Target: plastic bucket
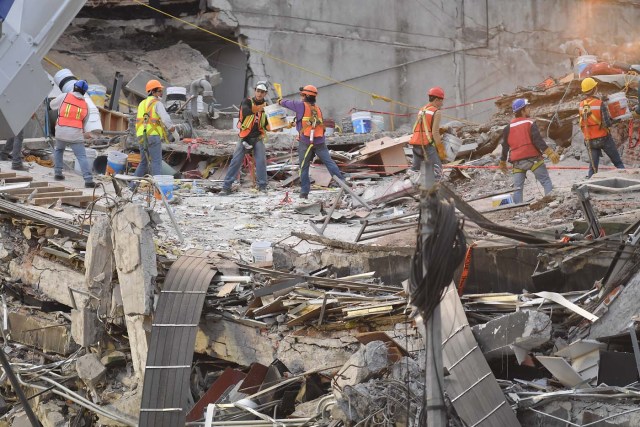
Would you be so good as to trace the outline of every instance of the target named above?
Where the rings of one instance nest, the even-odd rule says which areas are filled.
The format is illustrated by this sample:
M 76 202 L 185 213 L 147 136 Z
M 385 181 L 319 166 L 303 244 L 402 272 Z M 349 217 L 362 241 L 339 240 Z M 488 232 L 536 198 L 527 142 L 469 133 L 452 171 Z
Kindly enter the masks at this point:
M 98 84 L 89 84 L 88 87 L 87 93 L 90 97 L 96 106 L 100 107 L 104 107 L 105 103 L 106 91 L 106 87 L 102 85 Z
M 371 131 L 372 121 L 372 116 L 370 112 L 356 112 L 351 115 L 351 118 L 354 132 L 359 134 L 368 133 Z
M 596 55 L 582 55 L 584 56 L 579 56 L 576 60 L 574 64 L 574 72 L 579 78 L 585 77 L 581 75 L 585 69 L 588 65 L 598 63 Z
M 127 163 L 128 155 L 124 153 L 117 151 L 112 151 L 107 153 L 107 164 L 106 168 L 105 175 L 113 175 L 118 174 L 123 172 Z
M 384 116 L 382 115 L 372 115 L 371 118 L 372 126 L 372 130 L 375 131 L 382 132 L 380 131 L 385 131 L 385 125 Z
M 60 69 L 54 76 L 54 80 L 55 84 L 59 87 L 62 92 L 66 93 L 71 92 L 76 81 L 78 80 L 69 69 Z
M 492 197 L 492 206 L 495 207 L 501 206 L 503 205 L 512 204 L 513 202 L 512 194 L 508 193 L 510 194 L 506 194 Z
M 273 259 L 273 251 L 271 246 L 271 242 L 267 241 L 256 241 L 251 244 L 251 253 L 255 262 L 271 262 Z
M 265 107 L 263 112 L 266 114 L 268 123 L 271 131 L 277 130 L 283 128 L 287 126 L 286 112 L 285 108 L 277 104 L 273 104 Z
M 608 100 L 607 104 L 610 115 L 612 119 L 624 120 L 629 119 L 633 116 L 629 109 L 628 102 L 625 92 L 618 92 L 608 96 Z
M 93 165 L 95 160 L 97 156 L 97 151 L 94 149 L 89 148 L 85 148 L 86 154 L 87 159 L 90 171 L 93 171 Z M 74 169 L 77 173 L 82 174 L 82 171 L 80 166 L 80 162 L 76 159 L 74 163 Z
M 157 183 L 160 190 L 167 200 L 171 200 L 173 196 L 174 180 L 173 175 L 153 175 L 154 179 Z M 162 198 L 160 193 L 156 190 L 154 196 L 157 200 L 161 200 Z

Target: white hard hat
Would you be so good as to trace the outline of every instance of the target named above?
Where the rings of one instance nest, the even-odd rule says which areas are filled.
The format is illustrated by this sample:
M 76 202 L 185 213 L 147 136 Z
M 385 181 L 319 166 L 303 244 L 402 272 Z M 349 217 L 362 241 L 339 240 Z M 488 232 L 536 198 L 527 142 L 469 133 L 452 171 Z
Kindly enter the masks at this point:
M 258 90 L 267 91 L 267 88 L 265 84 L 263 83 L 258 83 L 255 89 Z

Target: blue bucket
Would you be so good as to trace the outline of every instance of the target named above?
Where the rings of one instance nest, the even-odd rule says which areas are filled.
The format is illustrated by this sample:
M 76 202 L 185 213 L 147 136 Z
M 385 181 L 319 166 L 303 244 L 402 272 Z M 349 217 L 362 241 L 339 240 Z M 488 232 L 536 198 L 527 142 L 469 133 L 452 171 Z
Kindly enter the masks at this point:
M 171 200 L 173 196 L 173 191 L 174 187 L 173 176 L 171 175 L 154 175 L 154 178 L 157 183 L 160 190 L 167 200 Z M 158 201 L 162 199 L 161 195 L 156 191 L 155 193 L 155 197 Z
M 105 173 L 107 175 L 113 175 L 122 173 L 124 171 L 128 158 L 127 154 L 116 151 L 112 151 L 108 153 L 107 160 L 107 165 Z

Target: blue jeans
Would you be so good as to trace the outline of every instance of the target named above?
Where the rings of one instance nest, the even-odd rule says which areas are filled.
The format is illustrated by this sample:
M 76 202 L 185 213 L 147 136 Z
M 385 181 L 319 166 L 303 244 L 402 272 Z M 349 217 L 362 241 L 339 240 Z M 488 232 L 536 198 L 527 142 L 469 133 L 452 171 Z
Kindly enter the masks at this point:
M 142 137 L 139 139 L 141 160 L 133 175 L 137 177 L 142 177 L 148 174 L 153 176 L 162 174 L 162 141 L 160 135 L 152 135 L 147 137 L 147 149 L 145 152 L 144 143 Z M 151 169 L 149 172 L 149 160 L 150 160 Z M 146 159 L 148 154 L 149 159 Z
M 315 156 L 317 155 L 325 166 L 331 175 L 337 177 L 344 182 L 344 177 L 336 164 L 331 157 L 328 149 L 325 143 L 317 144 L 310 144 L 299 140 L 298 150 L 299 154 L 300 168 L 301 194 L 308 194 L 310 190 L 309 168 Z
M 590 164 L 588 175 L 589 179 L 597 170 L 599 165 L 599 161 L 603 150 L 611 160 L 615 167 L 619 169 L 623 169 L 625 168 L 617 149 L 614 141 L 611 135 L 607 135 L 604 139 L 604 147 L 601 149 L 596 149 L 590 148 L 592 163 L 594 164 Z M 596 170 L 594 173 L 594 165 Z
M 526 178 L 526 172 L 537 162 L 543 159 L 539 158 L 533 158 L 519 161 L 514 163 L 514 169 L 520 169 L 525 171 L 523 172 L 514 172 L 513 177 L 514 189 L 515 187 L 514 196 L 514 203 L 517 204 L 522 203 L 523 199 L 523 189 Z M 544 163 L 532 171 L 532 172 L 537 180 L 538 180 L 543 187 L 545 195 L 549 194 L 553 188 L 551 179 Z M 529 165 L 524 165 L 528 161 Z
M 432 167 L 436 179 L 439 180 L 442 178 L 442 162 L 433 143 L 428 145 L 424 146 L 427 157 L 426 164 L 427 162 L 427 168 Z M 425 161 L 422 146 L 418 145 L 412 145 L 413 156 L 413 160 L 411 169 L 416 172 L 420 172 L 422 162 Z
M 245 153 L 245 149 L 243 145 L 243 140 L 253 145 L 253 155 L 255 160 L 256 176 L 257 184 L 259 189 L 267 189 L 266 152 L 263 138 L 246 138 L 240 140 L 236 145 L 229 168 L 224 180 L 223 188 L 230 189 L 237 176 L 242 166 Z
M 69 143 L 56 139 L 54 147 L 54 173 L 56 176 L 63 175 L 63 155 L 67 144 L 69 144 L 80 166 L 84 180 L 87 183 L 93 182 L 92 167 L 87 160 L 85 147 L 83 142 L 77 142 Z
M 23 129 L 15 136 L 7 139 L 3 151 L 3 153 L 7 155 L 11 155 L 12 161 L 12 166 L 22 166 L 22 157 L 23 135 Z

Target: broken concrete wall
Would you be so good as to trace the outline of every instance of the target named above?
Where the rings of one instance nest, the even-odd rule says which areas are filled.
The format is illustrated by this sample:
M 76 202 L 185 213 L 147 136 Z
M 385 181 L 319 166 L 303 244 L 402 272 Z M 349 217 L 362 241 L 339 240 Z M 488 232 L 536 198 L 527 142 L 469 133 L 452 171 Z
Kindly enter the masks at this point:
M 519 413 L 519 420 L 523 426 L 532 427 L 564 427 L 568 425 L 586 425 L 614 427 L 632 427 L 640 425 L 640 413 L 637 406 L 632 403 L 626 403 L 619 401 L 609 401 L 585 398 L 575 399 L 576 400 L 558 401 L 551 401 L 535 406 L 537 412 L 525 409 Z M 605 418 L 609 419 L 598 423 L 598 421 Z M 563 423 L 560 419 L 569 421 Z M 557 417 L 556 420 L 550 416 Z
M 628 333 L 628 327 L 634 324 L 633 318 L 640 314 L 640 273 L 636 273 L 626 284 L 623 290 L 611 304 L 608 308 L 607 312 L 600 317 L 597 321 L 592 324 L 589 330 L 589 339 L 595 339 L 607 336 L 611 336 L 623 333 Z

